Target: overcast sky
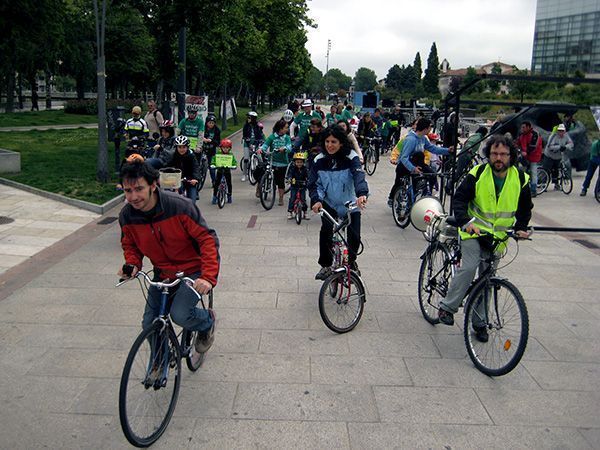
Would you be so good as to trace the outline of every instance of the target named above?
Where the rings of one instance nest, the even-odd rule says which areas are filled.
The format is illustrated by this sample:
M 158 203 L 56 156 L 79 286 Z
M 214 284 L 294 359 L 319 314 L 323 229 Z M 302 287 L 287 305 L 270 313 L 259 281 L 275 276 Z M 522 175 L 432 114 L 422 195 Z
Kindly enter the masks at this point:
M 319 27 L 308 31 L 308 50 L 316 67 L 325 73 L 327 44 L 329 38 L 332 42 L 329 63 L 329 68 L 338 68 L 351 77 L 361 65 L 373 69 L 379 79 L 384 78 L 392 65 L 412 64 L 417 50 L 420 54 L 424 71 L 432 42 L 436 42 L 440 63 L 445 57 L 453 69 L 485 64 L 496 60 L 530 69 L 535 19 L 536 0 L 308 0 L 309 15 Z

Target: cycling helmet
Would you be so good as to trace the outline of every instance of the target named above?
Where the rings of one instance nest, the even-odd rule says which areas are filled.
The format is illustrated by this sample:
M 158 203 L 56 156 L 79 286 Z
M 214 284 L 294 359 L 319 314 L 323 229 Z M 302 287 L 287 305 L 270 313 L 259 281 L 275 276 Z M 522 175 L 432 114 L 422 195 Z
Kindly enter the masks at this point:
M 220 146 L 222 148 L 232 148 L 232 141 L 229 139 L 223 139 L 222 141 L 221 139 Z
M 132 109 L 132 114 L 141 114 L 142 112 L 142 110 L 140 106 L 134 106 Z
M 307 158 L 307 154 L 304 152 L 297 152 L 293 154 L 293 159 L 296 160 L 306 160 Z
M 258 118 L 258 114 L 254 111 L 249 111 L 247 115 L 250 117 Z
M 411 222 L 416 229 L 422 232 L 426 231 L 428 226 L 434 217 L 444 214 L 443 207 L 438 199 L 434 197 L 427 196 L 421 198 L 415 202 L 411 209 L 410 216 Z
M 174 126 L 174 124 L 172 120 L 164 120 L 160 126 L 159 125 L 159 129 L 163 129 L 164 128 L 168 129 L 169 128 L 173 128 Z
M 181 136 L 177 136 L 175 140 L 175 145 L 178 146 L 189 146 L 190 143 L 188 137 L 183 135 L 179 135 Z
M 206 123 L 211 122 L 211 121 L 216 123 L 216 116 L 213 114 L 209 114 L 206 118 Z
M 136 162 L 142 163 L 145 161 L 144 160 L 143 156 L 138 153 L 134 153 L 132 154 L 126 158 L 126 162 L 131 164 L 132 163 L 138 163 Z
M 186 107 L 188 113 L 193 113 L 191 112 L 197 113 L 199 109 L 199 105 L 193 104 L 191 104 Z
M 287 109 L 283 114 L 283 119 L 287 122 L 291 121 L 294 117 L 294 116 L 293 112 L 289 109 Z
M 435 133 L 429 133 L 427 136 L 430 141 L 430 142 L 435 143 L 439 140 L 439 135 Z

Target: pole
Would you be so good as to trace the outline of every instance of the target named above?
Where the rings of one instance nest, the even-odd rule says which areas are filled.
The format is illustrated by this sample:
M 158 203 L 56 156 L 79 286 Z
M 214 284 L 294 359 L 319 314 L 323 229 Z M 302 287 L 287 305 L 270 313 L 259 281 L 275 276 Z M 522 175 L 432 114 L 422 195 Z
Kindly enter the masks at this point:
M 98 0 L 93 0 L 96 23 L 97 55 L 97 93 L 98 115 L 98 141 L 97 170 L 96 175 L 99 182 L 106 183 L 109 179 L 107 145 L 107 128 L 106 105 L 106 91 L 105 56 L 104 52 L 105 34 L 106 0 L 102 0 L 102 10 L 99 14 L 98 5 Z
M 178 121 L 178 123 L 185 118 L 185 101 L 186 79 L 186 29 L 183 25 L 179 30 L 179 36 L 178 40 L 179 46 L 178 54 L 179 58 L 179 74 L 177 88 Z
M 326 101 L 328 98 L 329 93 L 328 82 L 329 60 L 330 51 L 331 47 L 331 41 L 329 38 L 328 41 L 327 51 L 326 58 L 326 64 L 325 81 L 325 85 Z

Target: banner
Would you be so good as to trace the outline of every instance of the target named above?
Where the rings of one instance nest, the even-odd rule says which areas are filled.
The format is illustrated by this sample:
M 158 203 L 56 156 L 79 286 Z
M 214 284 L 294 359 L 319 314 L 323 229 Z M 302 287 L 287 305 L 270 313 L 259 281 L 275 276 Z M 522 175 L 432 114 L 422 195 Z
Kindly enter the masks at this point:
M 592 113 L 595 120 L 597 126 L 600 131 L 600 106 L 590 106 L 590 109 Z
M 208 114 L 208 96 L 198 96 L 186 95 L 185 102 L 186 112 L 189 105 L 197 105 L 198 111 L 198 115 L 203 119 L 204 123 Z
M 234 97 L 230 97 L 227 102 L 226 118 L 227 120 L 234 117 L 234 110 L 236 115 L 237 115 L 237 108 L 236 106 Z M 221 108 L 220 110 L 222 113 L 223 109 L 223 101 L 221 101 Z M 220 112 L 220 118 L 222 118 L 222 114 Z

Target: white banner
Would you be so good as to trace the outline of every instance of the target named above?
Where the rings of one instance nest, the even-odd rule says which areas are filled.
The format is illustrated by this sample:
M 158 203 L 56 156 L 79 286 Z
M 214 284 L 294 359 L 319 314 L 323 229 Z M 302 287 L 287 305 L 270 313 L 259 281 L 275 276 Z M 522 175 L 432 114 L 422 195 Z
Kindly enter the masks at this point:
M 227 102 L 226 117 L 227 120 L 233 117 L 234 115 L 234 110 L 237 115 L 237 108 L 236 106 L 234 97 L 230 97 Z M 221 101 L 221 108 L 220 110 L 222 113 L 223 109 L 223 101 Z M 220 112 L 220 116 L 222 119 L 222 115 Z
M 197 105 L 198 110 L 198 114 L 203 120 L 205 123 L 208 112 L 208 96 L 198 96 L 186 95 L 185 100 L 186 112 L 189 105 Z
M 600 106 L 590 106 L 590 109 L 592 113 L 595 120 L 597 126 L 600 131 Z

